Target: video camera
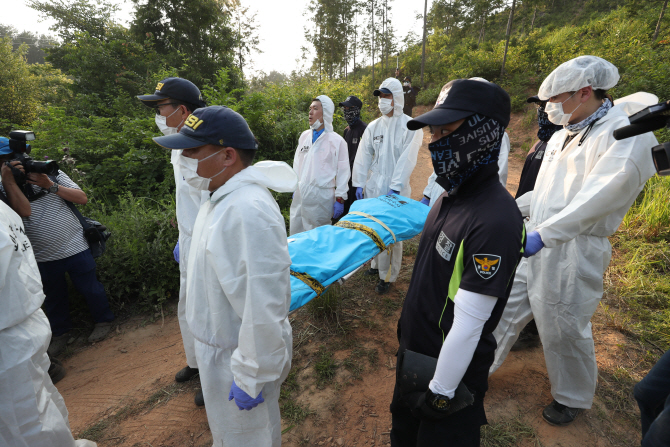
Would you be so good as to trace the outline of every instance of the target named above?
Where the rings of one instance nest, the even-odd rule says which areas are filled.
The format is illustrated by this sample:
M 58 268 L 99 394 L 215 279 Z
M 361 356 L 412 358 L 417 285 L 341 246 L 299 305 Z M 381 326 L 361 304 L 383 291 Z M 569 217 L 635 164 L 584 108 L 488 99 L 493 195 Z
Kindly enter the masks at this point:
M 629 118 L 631 124 L 613 131 L 613 135 L 616 140 L 621 140 L 663 128 L 670 125 L 670 101 L 647 107 Z M 652 157 L 657 173 L 662 176 L 670 175 L 670 142 L 666 142 L 652 148 Z
M 46 174 L 52 176 L 58 175 L 59 169 L 58 164 L 53 161 L 42 162 L 36 161 L 28 155 L 31 151 L 31 146 L 26 142 L 35 140 L 35 134 L 31 131 L 16 130 L 9 133 L 9 148 L 13 151 L 15 158 L 6 163 L 12 168 L 12 173 L 17 184 L 27 198 L 31 201 L 36 199 L 42 196 L 44 192 L 40 193 L 36 193 L 30 184 L 26 184 L 27 174 L 32 173 Z M 12 161 L 18 161 L 23 165 L 24 171 L 11 166 Z

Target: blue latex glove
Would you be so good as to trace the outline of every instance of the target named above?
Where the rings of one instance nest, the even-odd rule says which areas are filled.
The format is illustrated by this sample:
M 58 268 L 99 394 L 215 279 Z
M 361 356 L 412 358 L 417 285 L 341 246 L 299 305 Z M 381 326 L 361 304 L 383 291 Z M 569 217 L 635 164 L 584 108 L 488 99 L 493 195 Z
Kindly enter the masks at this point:
M 420 203 L 425 204 L 423 205 L 429 206 L 430 202 L 430 199 L 424 196 L 420 201 Z
M 344 210 L 344 204 L 339 202 L 335 201 L 333 207 L 333 219 L 337 219 L 343 214 Z
M 400 193 L 392 189 L 391 188 L 387 194 L 388 195 L 396 194 L 396 195 Z
M 537 231 L 533 231 L 528 233 L 526 237 L 526 246 L 524 251 L 523 256 L 527 258 L 534 255 L 541 250 L 544 246 L 540 235 Z
M 362 187 L 358 187 L 356 190 L 356 199 L 359 200 L 363 199 L 364 197 L 363 189 Z
M 245 410 L 249 411 L 254 408 L 259 404 L 264 402 L 264 398 L 262 396 L 262 390 L 259 394 L 255 399 L 250 396 L 235 384 L 234 379 L 229 393 L 229 401 L 235 399 L 235 403 L 238 407 L 240 411 Z
M 176 262 L 179 263 L 179 240 L 173 250 L 173 255 Z

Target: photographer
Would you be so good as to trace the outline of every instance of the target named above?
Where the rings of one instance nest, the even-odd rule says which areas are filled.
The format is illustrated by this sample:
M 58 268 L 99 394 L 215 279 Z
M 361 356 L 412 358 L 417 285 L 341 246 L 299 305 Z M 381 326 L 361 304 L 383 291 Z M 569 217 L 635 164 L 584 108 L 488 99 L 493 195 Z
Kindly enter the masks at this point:
M 21 191 L 16 182 L 11 168 L 14 168 L 24 172 L 24 168 L 19 161 L 11 161 L 14 157 L 13 151 L 9 145 L 9 139 L 4 137 L 0 137 L 0 157 L 2 186 L 4 190 L 0 191 L 0 199 L 12 208 L 20 217 L 28 217 L 32 214 L 30 204 L 25 196 Z
M 66 174 L 59 170 L 56 177 L 30 171 L 26 176 L 26 183 L 32 186 L 33 199 L 30 203 L 31 212 L 29 217 L 24 217 L 25 232 L 32 245 L 46 296 L 43 307 L 48 317 L 53 335 L 49 348 L 49 355 L 56 356 L 64 350 L 70 337 L 69 331 L 72 327 L 69 313 L 68 294 L 68 287 L 65 276 L 67 271 L 74 286 L 85 298 L 96 325 L 87 341 L 92 342 L 101 340 L 109 333 L 114 316 L 109 306 L 104 288 L 96 276 L 96 265 L 83 232 L 81 224 L 68 205 L 67 201 L 77 204 L 87 204 L 87 195 Z M 11 188 L 4 177 L 0 189 L 4 192 Z

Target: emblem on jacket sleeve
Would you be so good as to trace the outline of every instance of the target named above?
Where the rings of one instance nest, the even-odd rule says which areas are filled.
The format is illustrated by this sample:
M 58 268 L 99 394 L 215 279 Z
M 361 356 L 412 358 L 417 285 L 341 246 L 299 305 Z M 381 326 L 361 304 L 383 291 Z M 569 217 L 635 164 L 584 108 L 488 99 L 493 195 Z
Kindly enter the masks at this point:
M 500 267 L 500 263 L 501 257 L 496 255 L 486 254 L 477 254 L 473 256 L 475 268 L 479 276 L 486 280 L 491 278 L 496 274 Z

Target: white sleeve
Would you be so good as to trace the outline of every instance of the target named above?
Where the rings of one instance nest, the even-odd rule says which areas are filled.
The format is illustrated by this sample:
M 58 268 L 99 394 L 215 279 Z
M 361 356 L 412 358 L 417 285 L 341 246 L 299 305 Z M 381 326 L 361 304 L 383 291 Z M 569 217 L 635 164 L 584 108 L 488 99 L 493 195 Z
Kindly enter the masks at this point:
M 434 173 L 434 169 L 432 173 L 428 178 L 427 185 L 423 192 L 423 195 L 431 199 L 437 199 L 432 197 L 431 196 L 433 187 L 435 183 L 437 177 L 435 171 Z
M 343 138 L 339 138 L 340 145 L 339 143 L 337 150 L 337 162 L 336 187 L 335 196 L 347 200 L 348 196 L 348 184 L 351 173 L 349 159 L 348 148 L 346 142 Z
M 447 335 L 440 352 L 434 377 L 430 383 L 429 387 L 434 393 L 453 398 L 456 389 L 471 362 L 476 348 L 479 342 L 484 325 L 489 318 L 497 302 L 496 297 L 470 292 L 459 288 L 454 298 L 455 307 L 454 312 L 454 320 L 451 329 Z
M 533 191 L 531 190 L 516 199 L 517 205 L 521 213 L 524 218 L 530 216 L 530 207 Z
M 408 186 L 409 186 L 410 177 L 416 165 L 418 152 L 423 140 L 423 131 L 419 130 L 420 131 L 408 131 L 408 135 L 404 140 L 405 147 L 396 164 L 394 170 L 390 185 L 390 189 L 400 192 Z
M 365 130 L 361 139 L 354 162 L 352 176 L 352 186 L 365 188 L 369 169 L 372 163 L 374 156 L 374 150 L 372 142 L 373 138 L 372 134 L 373 122 Z
M 508 174 L 508 161 L 510 150 L 510 140 L 507 132 L 505 132 L 502 141 L 498 162 L 498 169 L 499 179 L 502 185 L 506 187 L 507 180 Z

